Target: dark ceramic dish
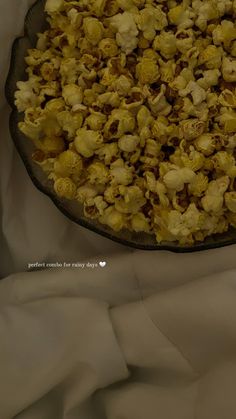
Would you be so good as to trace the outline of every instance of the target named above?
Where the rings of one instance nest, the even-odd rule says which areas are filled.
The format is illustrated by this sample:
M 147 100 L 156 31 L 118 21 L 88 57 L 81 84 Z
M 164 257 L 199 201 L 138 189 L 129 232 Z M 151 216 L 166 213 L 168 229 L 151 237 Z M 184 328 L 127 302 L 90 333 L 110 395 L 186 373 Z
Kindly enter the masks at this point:
M 26 75 L 25 71 L 26 65 L 24 59 L 27 53 L 27 49 L 35 46 L 37 38 L 36 34 L 46 29 L 47 25 L 44 10 L 45 0 L 37 0 L 28 13 L 25 20 L 25 33 L 23 37 L 16 39 L 13 45 L 11 63 L 6 85 L 6 97 L 12 109 L 10 120 L 10 132 L 16 147 L 34 184 L 40 191 L 49 196 L 62 213 L 76 223 L 103 236 L 127 246 L 147 250 L 167 250 L 175 252 L 190 252 L 204 250 L 226 246 L 236 243 L 236 230 L 232 229 L 225 233 L 207 238 L 204 242 L 196 244 L 192 246 L 181 246 L 175 243 L 164 242 L 160 244 L 157 243 L 154 235 L 149 235 L 144 233 L 140 234 L 124 230 L 118 233 L 94 220 L 90 220 L 84 216 L 82 205 L 74 201 L 70 201 L 59 199 L 54 191 L 52 181 L 48 180 L 45 174 L 38 165 L 33 162 L 31 156 L 34 149 L 33 143 L 24 136 L 18 129 L 18 122 L 23 120 L 23 113 L 18 113 L 14 103 L 14 94 L 16 90 L 16 82 L 20 80 L 26 80 Z

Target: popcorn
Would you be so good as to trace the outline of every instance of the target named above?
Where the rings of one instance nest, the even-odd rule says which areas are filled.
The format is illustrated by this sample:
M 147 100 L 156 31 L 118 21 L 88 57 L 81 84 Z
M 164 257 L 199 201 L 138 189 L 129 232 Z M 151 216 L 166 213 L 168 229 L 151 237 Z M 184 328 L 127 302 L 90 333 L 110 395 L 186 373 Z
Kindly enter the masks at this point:
M 126 222 L 125 215 L 123 214 L 119 211 L 113 206 L 109 206 L 104 212 L 102 216 L 100 216 L 99 221 L 103 224 L 107 225 L 113 230 L 117 232 L 124 228 L 126 226 Z
M 172 189 L 176 191 L 180 191 L 184 188 L 184 184 L 186 183 L 190 183 L 194 178 L 195 177 L 195 173 L 190 169 L 186 168 L 181 168 L 179 169 L 175 169 L 171 170 L 164 175 L 163 180 L 164 183 L 168 189 Z
M 209 45 L 208 47 L 199 54 L 199 60 L 198 58 L 199 65 L 205 65 L 207 69 L 217 69 L 221 67 L 222 56 L 222 52 L 220 48 L 218 48 L 214 45 Z
M 114 39 L 108 38 L 103 38 L 99 43 L 99 47 L 102 52 L 103 57 L 106 58 L 110 58 L 115 56 L 118 55 L 119 49 L 118 51 L 118 47 Z
M 45 7 L 45 11 L 49 13 L 53 13 L 61 11 L 63 9 L 64 1 L 65 0 L 47 0 L 46 3 Z
M 89 182 L 92 184 L 105 184 L 108 182 L 109 172 L 106 166 L 101 162 L 95 161 L 95 162 L 89 165 L 87 169 L 88 177 Z
M 223 20 L 220 25 L 216 25 L 218 26 L 213 30 L 212 35 L 213 41 L 216 46 L 221 45 L 223 44 L 225 48 L 229 47 L 232 41 L 236 39 L 236 30 L 232 21 Z
M 230 82 L 236 82 L 236 60 L 233 59 L 229 57 L 224 57 L 222 63 L 222 74 L 225 81 Z
M 216 146 L 214 138 L 211 134 L 207 134 L 207 133 L 199 136 L 195 141 L 195 145 L 198 151 L 200 151 L 203 155 L 208 156 L 210 156 L 215 150 L 215 146 Z
M 236 227 L 236 195 L 235 191 L 236 165 L 235 158 L 236 136 L 236 30 L 233 20 L 236 10 L 235 1 L 227 0 L 158 1 L 148 0 L 81 0 L 79 7 L 76 1 L 47 0 L 45 4 L 49 26 L 39 37 L 35 48 L 28 49 L 26 60 L 27 81 L 17 83 L 15 106 L 23 114 L 18 129 L 34 143 L 33 160 L 53 183 L 58 198 L 78 201 L 82 206 L 86 217 L 97 221 L 117 232 L 125 228 L 137 233 L 154 234 L 158 242 L 177 242 L 181 245 L 190 246 L 212 234 L 225 232 L 231 226 Z
M 74 139 L 77 130 L 80 129 L 83 123 L 83 116 L 81 112 L 77 112 L 73 114 L 72 115 L 69 111 L 65 110 L 66 111 L 62 111 L 57 114 L 57 120 L 62 130 L 66 132 L 68 136 L 67 140 L 71 141 Z
M 131 53 L 137 46 L 138 42 L 137 34 L 138 36 L 138 30 L 133 16 L 132 13 L 128 12 L 124 12 L 123 14 L 120 13 L 116 15 L 111 18 L 111 25 L 117 30 L 116 37 L 117 43 L 126 54 L 127 54 Z
M 193 104 L 196 106 L 200 104 L 205 100 L 207 95 L 205 90 L 201 87 L 196 82 L 192 81 L 190 81 L 185 88 L 185 89 L 180 90 L 178 94 L 182 97 L 188 96 L 186 95 L 191 94 L 193 100 Z
M 121 150 L 127 152 L 131 152 L 135 151 L 137 146 L 138 146 L 139 141 L 139 137 L 134 135 L 125 135 L 119 138 L 118 145 Z
M 190 8 L 185 8 L 183 4 L 182 4 L 175 7 L 171 8 L 169 12 L 168 13 L 168 17 L 170 24 L 178 26 L 179 29 L 186 29 L 194 25 L 193 24 L 192 18 L 195 16 L 194 15 Z
M 81 156 L 80 156 L 75 152 L 71 150 L 67 150 L 65 151 L 59 155 L 54 164 L 54 172 L 62 177 L 68 177 L 71 175 L 80 175 L 83 169 L 83 162 Z
M 38 78 L 36 77 L 30 77 L 32 78 L 28 81 L 22 82 L 21 81 L 17 82 L 17 87 L 18 89 L 15 94 L 15 105 L 16 105 L 19 112 L 23 112 L 28 109 L 27 108 L 31 107 L 35 107 L 41 104 L 43 100 L 43 97 L 38 96 L 37 93 L 37 86 Z
M 127 214 L 135 214 L 140 211 L 141 207 L 145 205 L 146 201 L 146 199 L 143 194 L 142 190 L 137 186 L 120 186 L 119 190 L 121 195 L 121 198 L 116 199 L 115 202 L 115 207 L 120 213 Z
M 158 66 L 152 59 L 146 58 L 142 58 L 142 60 L 137 64 L 136 69 L 136 76 L 139 81 L 141 85 L 155 83 L 159 78 L 159 70 Z
M 180 125 L 180 129 L 183 136 L 186 140 L 193 140 L 198 137 L 204 132 L 205 128 L 205 124 L 204 122 L 197 119 L 197 118 L 194 118 L 182 121 L 181 121 Z
M 158 51 L 160 51 L 160 53 L 164 58 L 169 59 L 173 58 L 177 51 L 176 39 L 174 34 L 169 32 L 164 32 L 164 31 L 160 33 L 162 34 L 156 36 L 153 43 L 153 48 Z
M 125 186 L 131 183 L 132 183 L 133 177 L 133 172 L 132 168 L 128 167 L 124 162 L 122 159 L 119 159 L 112 163 L 110 167 L 110 171 L 111 185 L 125 185 Z
M 135 127 L 135 120 L 133 115 L 128 110 L 118 109 L 114 109 L 111 114 L 106 124 L 105 123 L 104 132 L 105 136 L 107 137 L 111 136 L 115 138 L 118 138 L 125 134 L 133 131 Z
M 76 193 L 77 189 L 75 183 L 68 177 L 59 178 L 55 181 L 54 185 L 54 189 L 56 193 L 59 197 L 64 198 L 69 200 L 73 200 L 76 196 Z
M 153 7 L 150 5 L 143 9 L 136 15 L 135 16 L 135 20 L 139 30 L 141 30 L 143 33 L 144 38 L 150 41 L 154 39 L 156 34 L 156 30 L 160 31 L 166 27 L 168 23 L 165 13 L 162 11 L 160 6 L 157 6 Z
M 226 191 L 229 185 L 229 177 L 225 176 L 210 182 L 207 190 L 206 191 L 205 195 L 201 200 L 201 201 L 203 208 L 206 212 L 210 212 L 217 213 L 221 211 L 223 206 L 224 200 L 224 194 Z
M 82 103 L 83 95 L 82 89 L 81 87 L 74 84 L 69 84 L 65 86 L 64 87 L 62 91 L 62 96 L 64 99 L 66 104 L 73 107 L 74 106 Z
M 148 220 L 142 212 L 140 212 L 138 213 L 133 215 L 131 219 L 131 229 L 136 232 L 149 232 L 150 230 L 149 222 Z
M 77 131 L 76 136 L 76 137 L 74 141 L 74 145 L 78 153 L 79 153 L 84 157 L 88 158 L 93 156 L 95 152 L 103 143 L 103 139 L 100 133 L 96 131 L 90 130 L 85 129 L 87 128 L 81 128 Z
M 230 211 L 234 214 L 236 214 L 236 192 L 234 191 L 232 192 L 226 192 L 224 196 L 225 202 L 225 204 L 229 211 Z
M 83 28 L 85 35 L 86 39 L 94 46 L 98 44 L 102 38 L 103 30 L 103 26 L 101 22 L 97 19 L 92 17 L 85 17 L 83 21 Z

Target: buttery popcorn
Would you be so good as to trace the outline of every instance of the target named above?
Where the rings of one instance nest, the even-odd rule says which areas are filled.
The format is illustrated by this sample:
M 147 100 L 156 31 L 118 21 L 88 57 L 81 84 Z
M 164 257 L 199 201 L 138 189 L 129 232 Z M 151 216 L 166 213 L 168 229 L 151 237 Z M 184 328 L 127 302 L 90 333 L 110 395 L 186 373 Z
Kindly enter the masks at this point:
M 236 0 L 169 0 L 46 0 L 45 5 L 49 26 L 44 32 L 39 34 L 36 47 L 28 50 L 26 60 L 28 80 L 16 83 L 15 104 L 24 117 L 19 124 L 20 131 L 34 143 L 35 149 L 32 159 L 45 173 L 59 198 L 76 201 L 82 205 L 87 218 L 95 219 L 117 232 L 125 228 L 138 233 L 154 234 L 158 242 L 176 241 L 181 245 L 190 246 L 212 234 L 223 233 L 231 226 L 236 227 L 236 153 L 236 27 L 235 22 Z

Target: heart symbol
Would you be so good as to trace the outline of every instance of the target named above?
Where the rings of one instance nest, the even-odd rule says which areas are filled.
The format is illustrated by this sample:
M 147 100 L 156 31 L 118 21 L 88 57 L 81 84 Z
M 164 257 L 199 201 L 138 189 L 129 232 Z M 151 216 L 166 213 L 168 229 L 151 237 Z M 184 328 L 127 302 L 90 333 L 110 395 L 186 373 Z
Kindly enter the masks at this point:
M 100 261 L 99 264 L 101 268 L 102 266 L 102 268 L 106 266 L 106 262 L 104 261 Z

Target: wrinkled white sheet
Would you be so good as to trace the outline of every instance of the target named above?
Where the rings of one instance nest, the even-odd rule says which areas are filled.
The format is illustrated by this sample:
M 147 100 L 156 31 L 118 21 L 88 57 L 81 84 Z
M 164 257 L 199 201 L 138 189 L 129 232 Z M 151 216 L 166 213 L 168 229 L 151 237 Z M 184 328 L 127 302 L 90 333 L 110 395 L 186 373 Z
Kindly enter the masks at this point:
M 0 277 L 4 278 L 0 283 L 0 419 L 120 419 L 235 419 L 236 413 L 235 387 L 236 379 L 236 246 L 193 254 L 179 255 L 166 252 L 137 252 L 114 243 L 82 228 L 66 219 L 43 194 L 34 187 L 14 148 L 8 130 L 9 109 L 4 97 L 3 90 L 9 63 L 11 43 L 22 31 L 24 16 L 32 0 L 0 0 L 0 38 L 2 47 L 0 53 L 0 212 L 1 217 L 0 240 Z M 37 272 L 26 272 L 29 262 L 73 262 L 107 260 L 107 268 L 46 270 Z

